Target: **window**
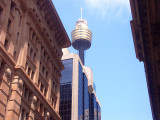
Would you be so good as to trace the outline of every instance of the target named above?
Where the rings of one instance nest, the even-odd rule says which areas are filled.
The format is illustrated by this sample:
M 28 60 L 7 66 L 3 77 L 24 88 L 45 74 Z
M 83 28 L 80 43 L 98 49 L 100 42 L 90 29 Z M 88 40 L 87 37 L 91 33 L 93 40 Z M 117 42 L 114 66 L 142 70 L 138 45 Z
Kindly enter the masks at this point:
M 27 70 L 28 63 L 26 61 L 25 70 Z
M 23 109 L 22 108 L 21 115 L 21 119 L 19 120 L 24 120 L 24 114 L 25 110 Z
M 18 44 L 19 36 L 19 31 L 17 34 L 16 44 Z
M 12 15 L 13 14 L 15 9 L 15 4 L 12 0 L 11 5 L 10 9 Z
M 33 51 L 33 50 L 31 47 L 30 56 L 31 58 Z
M 26 113 L 26 120 L 29 120 L 29 113 Z
M 55 93 L 57 93 L 57 84 L 55 84 Z
M 5 47 L 7 51 L 9 47 L 9 42 L 7 38 L 4 43 L 4 47 Z
M 35 62 L 36 60 L 36 53 L 34 53 L 33 61 Z
M 44 91 L 44 95 L 46 98 L 47 91 L 46 87 Z
M 32 28 L 30 28 L 29 33 L 29 39 L 32 40 L 32 36 L 33 32 Z
M 31 69 L 29 66 L 28 71 L 28 75 L 30 75 Z
M 25 88 L 24 97 L 26 99 L 28 99 L 28 92 L 29 92 L 27 88 Z
M 33 33 L 32 38 L 32 42 L 35 43 L 36 41 L 36 35 L 37 34 Z
M 38 80 L 38 87 L 40 87 L 40 80 Z
M 34 72 L 32 71 L 31 78 L 33 81 L 34 77 Z
M 55 82 L 53 80 L 53 86 L 52 86 L 55 91 Z
M 17 54 L 15 50 L 14 52 L 14 56 L 13 54 L 14 60 L 16 60 L 16 54 Z
M 29 57 L 30 46 L 29 42 L 28 45 L 28 50 L 27 53 Z
M 47 80 L 48 76 L 48 72 L 46 72 L 46 75 L 45 77 Z
M 40 104 L 40 112 L 42 115 L 43 111 L 43 106 L 44 105 Z
M 47 54 L 45 50 L 44 52 L 44 56 L 43 56 L 44 58 L 44 60 Z
M 51 100 L 52 100 L 51 103 L 53 107 L 54 100 L 53 97 Z
M 19 21 L 19 27 L 21 24 L 22 16 L 20 16 Z
M 43 89 L 44 87 L 42 83 L 41 86 L 40 90 L 43 94 Z
M 0 6 L 0 21 L 2 21 L 3 11 L 3 10 Z
M 42 68 L 42 73 L 44 76 L 45 69 L 44 65 Z
M 7 31 L 11 33 L 11 30 L 12 22 L 9 18 L 8 22 Z

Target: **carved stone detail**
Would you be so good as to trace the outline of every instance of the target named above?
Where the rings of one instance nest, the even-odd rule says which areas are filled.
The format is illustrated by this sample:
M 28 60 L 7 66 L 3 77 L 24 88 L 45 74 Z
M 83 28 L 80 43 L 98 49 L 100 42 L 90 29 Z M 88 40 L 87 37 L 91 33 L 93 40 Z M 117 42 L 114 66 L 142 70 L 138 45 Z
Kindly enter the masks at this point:
M 32 94 L 29 99 L 29 104 L 30 102 L 31 107 L 33 110 L 36 109 L 37 98 L 36 95 Z
M 18 81 L 18 86 L 20 90 L 23 90 L 23 81 L 24 80 L 20 79 Z
M 47 111 L 46 110 L 44 115 L 46 120 L 49 120 L 50 116 L 50 113 Z
M 0 73 L 3 78 L 3 79 L 7 79 L 8 84 L 11 80 L 12 76 L 12 72 L 9 66 L 5 63 L 6 64 L 1 65 L 1 68 Z

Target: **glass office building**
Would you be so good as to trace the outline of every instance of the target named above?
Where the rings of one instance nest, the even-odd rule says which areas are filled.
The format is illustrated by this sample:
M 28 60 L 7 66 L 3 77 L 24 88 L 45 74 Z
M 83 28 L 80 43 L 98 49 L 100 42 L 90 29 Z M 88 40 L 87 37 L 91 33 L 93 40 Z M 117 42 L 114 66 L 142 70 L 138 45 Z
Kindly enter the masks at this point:
M 76 54 L 69 54 L 69 55 L 62 58 L 62 61 L 65 68 L 61 73 L 62 75 L 60 82 L 60 113 L 62 120 L 100 120 L 98 116 L 100 116 L 101 115 L 99 101 L 98 103 L 94 93 L 89 93 L 88 87 L 89 85 L 89 81 L 87 72 L 85 72 L 83 65 L 78 55 Z M 93 110 L 94 107 L 94 112 Z

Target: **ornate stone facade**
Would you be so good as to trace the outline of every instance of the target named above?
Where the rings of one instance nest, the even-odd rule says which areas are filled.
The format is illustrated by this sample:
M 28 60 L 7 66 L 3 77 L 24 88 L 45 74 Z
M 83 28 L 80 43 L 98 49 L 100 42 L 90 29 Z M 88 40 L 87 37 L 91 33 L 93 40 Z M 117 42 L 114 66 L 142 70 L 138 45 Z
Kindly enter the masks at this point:
M 153 118 L 155 120 L 160 120 L 160 1 L 158 0 L 130 0 L 133 20 L 131 21 L 131 25 L 134 42 L 135 47 L 136 55 L 139 60 L 144 62 L 145 71 L 147 80 L 148 89 L 151 106 Z
M 0 120 L 60 120 L 59 111 L 60 85 L 61 70 L 65 68 L 61 62 L 62 52 L 62 48 L 69 47 L 71 44 L 67 34 L 60 20 L 51 0 L 0 0 Z

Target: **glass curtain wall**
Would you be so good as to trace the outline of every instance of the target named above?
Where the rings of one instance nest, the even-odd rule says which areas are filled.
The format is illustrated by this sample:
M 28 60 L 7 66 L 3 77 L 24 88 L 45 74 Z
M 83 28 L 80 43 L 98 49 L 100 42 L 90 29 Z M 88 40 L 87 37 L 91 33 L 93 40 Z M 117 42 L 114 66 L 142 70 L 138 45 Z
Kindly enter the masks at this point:
M 97 101 L 97 120 L 101 120 L 101 109 L 99 103 Z
M 89 97 L 88 86 L 88 82 L 87 78 L 85 74 L 83 74 L 84 78 L 84 105 L 83 103 L 84 107 L 84 120 L 89 120 Z
M 79 62 L 79 66 L 78 77 L 78 120 L 83 120 L 83 70 L 81 65 Z
M 94 93 L 93 92 L 90 96 L 90 116 L 91 120 L 97 120 L 97 105 L 96 98 Z
M 72 102 L 72 76 L 73 72 L 72 74 L 73 70 L 73 59 L 66 59 L 68 60 L 63 60 L 62 62 L 65 68 L 62 72 L 61 71 L 62 76 L 60 80 L 60 113 L 62 120 L 71 120 L 71 110 L 72 106 L 71 108 Z

